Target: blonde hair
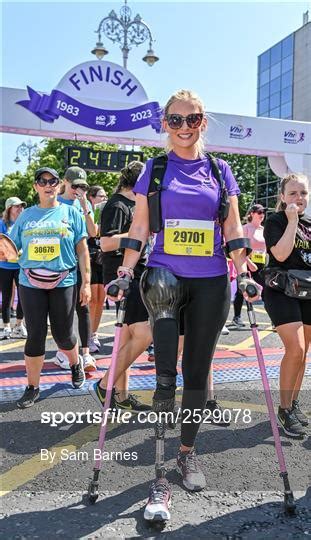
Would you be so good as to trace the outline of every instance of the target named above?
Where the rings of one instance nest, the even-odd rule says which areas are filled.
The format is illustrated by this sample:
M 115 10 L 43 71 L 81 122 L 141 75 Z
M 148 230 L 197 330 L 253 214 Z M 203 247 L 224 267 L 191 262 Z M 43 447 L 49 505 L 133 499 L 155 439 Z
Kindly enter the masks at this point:
M 291 181 L 301 181 L 306 182 L 306 183 L 308 187 L 308 180 L 307 176 L 302 173 L 291 173 L 285 176 L 284 176 L 280 182 L 279 189 L 277 204 L 276 203 L 275 211 L 278 212 L 283 211 L 286 207 L 286 203 L 284 203 L 281 199 L 281 194 L 283 194 L 284 196 L 286 185 Z
M 202 100 L 197 94 L 190 90 L 181 89 L 172 95 L 167 102 L 164 108 L 164 119 L 169 113 L 169 109 L 172 104 L 176 101 L 191 101 L 196 103 L 199 107 L 200 111 L 205 115 L 204 105 Z M 201 131 L 200 137 L 195 144 L 198 151 L 199 155 L 204 155 L 204 146 L 203 135 Z M 171 144 L 170 137 L 168 136 L 166 148 L 168 152 L 173 149 L 173 145 Z

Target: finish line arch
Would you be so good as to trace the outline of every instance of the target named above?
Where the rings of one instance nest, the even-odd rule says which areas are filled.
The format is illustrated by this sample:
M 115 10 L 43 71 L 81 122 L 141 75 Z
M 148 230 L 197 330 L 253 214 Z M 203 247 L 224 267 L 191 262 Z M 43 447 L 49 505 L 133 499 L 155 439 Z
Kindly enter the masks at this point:
M 135 146 L 148 146 L 165 147 L 166 136 L 160 129 L 161 106 L 156 102 L 150 102 L 143 87 L 133 74 L 117 64 L 103 61 L 88 61 L 72 68 L 65 74 L 50 94 L 36 91 L 29 87 L 22 89 L 0 87 L 1 102 L 0 123 L 0 132 L 37 136 L 44 138 L 57 138 L 70 139 Z M 311 123 L 298 121 L 246 116 L 207 112 L 209 125 L 205 137 L 206 150 L 213 152 L 236 153 L 267 157 L 271 168 L 278 177 L 292 171 L 302 172 L 308 175 L 311 190 Z

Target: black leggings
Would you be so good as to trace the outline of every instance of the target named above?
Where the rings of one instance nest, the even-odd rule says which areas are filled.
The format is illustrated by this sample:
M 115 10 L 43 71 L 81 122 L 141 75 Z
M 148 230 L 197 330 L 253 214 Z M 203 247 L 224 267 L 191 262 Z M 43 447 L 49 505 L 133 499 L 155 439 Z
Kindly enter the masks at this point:
M 77 289 L 76 310 L 78 318 L 78 329 L 81 342 L 81 347 L 84 348 L 88 347 L 89 342 L 91 335 L 91 329 L 90 316 L 89 305 L 81 306 L 80 300 L 79 300 L 81 284 L 82 284 L 82 279 L 80 271 L 78 269 L 77 274 Z
M 25 355 L 32 357 L 44 355 L 45 351 L 45 344 L 47 333 L 47 317 L 49 314 L 52 335 L 59 349 L 66 350 L 72 350 L 77 343 L 77 339 L 73 331 L 73 322 L 76 299 L 76 286 L 64 287 L 60 287 L 49 290 L 27 287 L 20 284 L 20 294 L 24 312 L 28 335 L 25 346 Z
M 234 316 L 238 318 L 241 314 L 242 307 L 244 299 L 243 295 L 237 287 L 237 289 L 233 303 L 234 309 Z M 261 273 L 261 271 L 264 267 L 264 265 L 257 264 L 258 268 L 259 269 L 254 272 L 250 272 L 252 278 L 259 284 L 263 287 L 261 294 L 262 300 L 264 300 L 264 279 Z
M 15 282 L 17 289 L 18 297 L 18 301 L 16 313 L 16 319 L 23 319 L 23 312 L 20 300 L 19 289 L 19 283 L 18 279 L 19 273 L 19 269 L 8 269 L 0 268 L 0 281 L 2 293 L 2 319 L 5 324 L 10 322 L 10 314 L 11 302 L 13 286 L 13 282 Z
M 182 423 L 181 434 L 181 441 L 183 445 L 192 447 L 200 425 L 191 421 L 187 410 L 204 409 L 207 397 L 207 378 L 219 335 L 228 315 L 230 304 L 230 283 L 227 275 L 209 278 L 188 278 L 176 277 L 167 270 L 156 268 L 149 268 L 144 272 L 141 282 L 142 297 L 149 313 L 153 331 L 156 372 L 157 376 L 165 376 L 174 377 L 178 374 L 176 368 L 179 330 L 178 325 L 180 308 L 183 306 L 185 333 L 182 366 L 184 385 L 182 404 L 185 421 L 188 414 L 188 421 Z

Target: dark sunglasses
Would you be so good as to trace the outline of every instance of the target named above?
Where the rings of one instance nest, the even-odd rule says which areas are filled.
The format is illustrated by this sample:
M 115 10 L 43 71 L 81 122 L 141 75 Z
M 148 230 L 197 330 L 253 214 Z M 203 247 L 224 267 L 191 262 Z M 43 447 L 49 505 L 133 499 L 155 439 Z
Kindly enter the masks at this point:
M 186 121 L 188 127 L 192 129 L 198 128 L 201 124 L 203 119 L 203 113 L 193 113 L 186 116 L 183 116 L 179 114 L 168 114 L 165 118 L 167 122 L 169 127 L 172 129 L 180 129 L 185 121 Z
M 81 190 L 86 192 L 87 191 L 89 186 L 84 184 L 80 185 L 71 185 L 71 187 L 73 190 L 80 189 L 81 189 Z
M 260 215 L 265 214 L 265 211 L 263 210 L 259 210 L 254 213 L 256 213 Z
M 39 177 L 36 181 L 36 185 L 37 183 L 40 187 L 44 187 L 48 185 L 51 187 L 55 187 L 59 185 L 60 181 L 56 178 L 52 178 L 48 179 L 43 177 Z

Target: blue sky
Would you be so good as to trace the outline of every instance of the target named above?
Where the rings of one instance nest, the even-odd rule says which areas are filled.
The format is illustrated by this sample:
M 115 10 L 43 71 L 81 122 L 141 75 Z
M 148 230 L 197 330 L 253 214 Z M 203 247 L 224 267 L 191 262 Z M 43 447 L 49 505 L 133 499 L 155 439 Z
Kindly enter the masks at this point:
M 155 40 L 154 49 L 160 60 L 151 68 L 141 61 L 147 50 L 147 42 L 133 49 L 129 55 L 128 69 L 138 78 L 145 89 L 149 98 L 163 103 L 177 88 L 192 88 L 202 97 L 209 111 L 256 116 L 256 104 L 257 56 L 302 25 L 302 14 L 309 9 L 311 18 L 311 2 L 299 2 L 193 2 L 137 2 L 128 0 L 133 18 L 138 12 L 150 27 Z M 69 69 L 80 63 L 94 58 L 90 51 L 94 47 L 97 36 L 95 32 L 100 22 L 113 8 L 117 13 L 123 5 L 122 1 L 79 2 L 75 0 L 66 2 L 1 2 L 2 11 L 1 18 L 2 31 L 1 86 L 24 88 L 29 85 L 36 90 L 50 92 Z M 28 136 L 0 135 L 2 147 L 2 159 L 0 165 L 0 178 L 6 173 L 16 170 L 14 159 L 17 146 L 29 140 Z M 118 45 L 113 43 L 103 36 L 105 47 L 110 51 L 106 59 L 122 65 L 122 56 Z M 24 157 L 17 169 L 22 170 L 26 169 L 26 161 Z M 32 142 L 40 142 L 40 138 L 31 137 Z

